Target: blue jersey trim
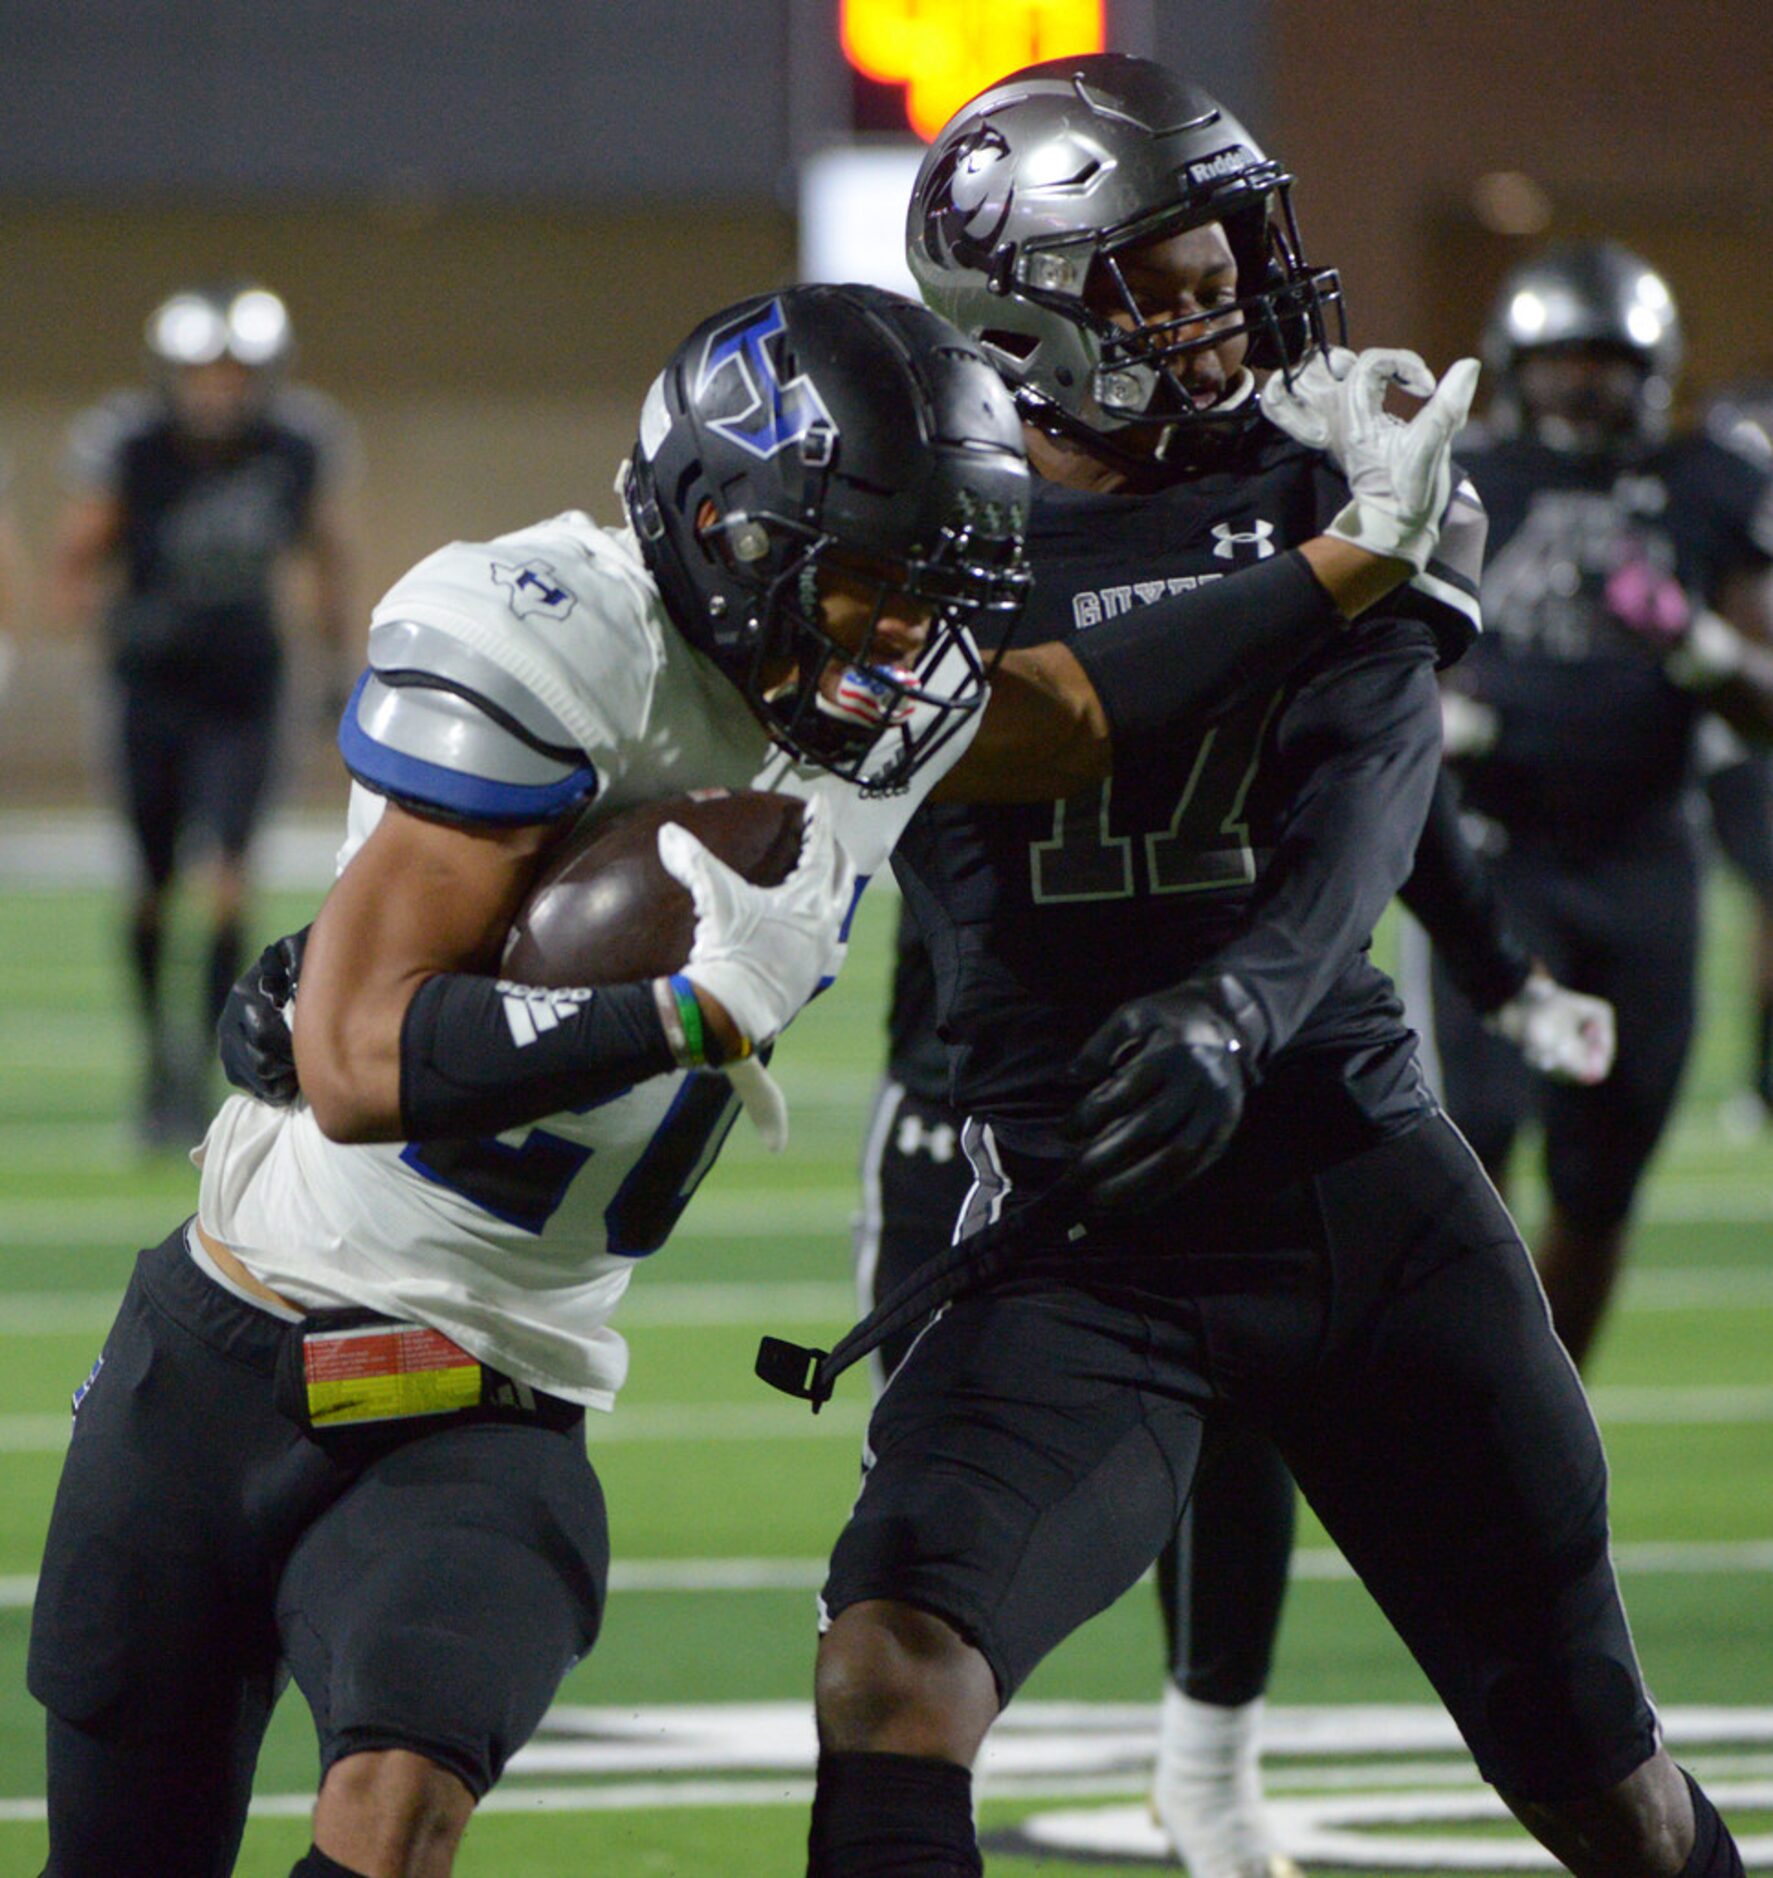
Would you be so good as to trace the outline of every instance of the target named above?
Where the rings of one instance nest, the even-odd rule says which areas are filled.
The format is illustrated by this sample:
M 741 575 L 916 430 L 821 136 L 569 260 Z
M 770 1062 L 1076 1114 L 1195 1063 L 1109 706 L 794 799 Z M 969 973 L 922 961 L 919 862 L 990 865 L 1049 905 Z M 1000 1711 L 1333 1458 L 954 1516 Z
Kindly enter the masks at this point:
M 839 934 L 839 943 L 847 945 L 853 923 L 861 901 L 862 895 L 872 876 L 858 875 L 855 884 L 849 907 L 844 917 Z M 835 976 L 826 976 L 821 978 L 812 995 L 820 995 L 836 982 Z
M 551 820 L 594 796 L 599 786 L 596 771 L 588 763 L 553 785 L 526 785 L 501 783 L 459 772 L 389 748 L 365 733 L 357 716 L 358 702 L 373 673 L 367 669 L 358 681 L 341 719 L 337 741 L 345 763 L 352 776 L 379 793 L 471 820 L 518 824 Z

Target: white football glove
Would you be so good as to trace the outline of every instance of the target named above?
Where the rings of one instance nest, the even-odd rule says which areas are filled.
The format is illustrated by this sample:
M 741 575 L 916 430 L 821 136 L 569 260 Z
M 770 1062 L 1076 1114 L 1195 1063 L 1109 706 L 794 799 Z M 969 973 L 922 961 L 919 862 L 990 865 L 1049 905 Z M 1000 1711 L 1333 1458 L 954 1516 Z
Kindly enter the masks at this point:
M 1486 1019 L 1488 1026 L 1517 1046 L 1529 1067 L 1555 1081 L 1591 1086 L 1602 1082 L 1611 1071 L 1616 1049 L 1615 1009 L 1609 1001 L 1564 988 L 1541 969 L 1535 967 L 1518 993 Z
M 1462 359 L 1451 366 L 1438 384 L 1417 353 L 1376 347 L 1357 354 L 1336 348 L 1315 354 L 1289 383 L 1278 373 L 1262 390 L 1262 410 L 1286 433 L 1309 447 L 1326 451 L 1347 478 L 1354 499 L 1333 518 L 1324 533 L 1380 555 L 1405 560 L 1420 573 L 1432 555 L 1452 485 L 1451 445 L 1468 416 L 1480 369 L 1475 359 Z M 1388 415 L 1382 406 L 1388 383 L 1428 400 L 1407 422 Z
M 697 916 L 693 946 L 683 971 L 693 985 L 719 1000 L 742 1035 L 755 1047 L 776 1037 L 825 980 L 835 976 L 843 951 L 840 933 L 854 895 L 855 869 L 835 839 L 824 804 L 814 799 L 804 812 L 799 862 L 779 887 L 756 887 L 720 861 L 684 827 L 669 823 L 659 829 L 658 846 L 662 864 L 691 894 Z

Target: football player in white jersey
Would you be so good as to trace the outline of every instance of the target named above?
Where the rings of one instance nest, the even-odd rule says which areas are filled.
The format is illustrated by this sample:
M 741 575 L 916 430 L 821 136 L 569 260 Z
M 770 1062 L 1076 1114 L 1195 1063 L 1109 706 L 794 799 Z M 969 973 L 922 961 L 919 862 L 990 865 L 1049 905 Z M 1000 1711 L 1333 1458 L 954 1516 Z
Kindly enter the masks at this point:
M 269 1707 L 292 1672 L 315 1714 L 323 1769 L 312 1846 L 296 1874 L 445 1874 L 469 1815 L 597 1635 L 608 1563 L 602 1496 L 584 1451 L 583 1410 L 610 1406 L 627 1360 L 609 1318 L 640 1257 L 661 1245 L 735 1112 L 724 1069 L 774 1037 L 837 967 L 854 896 L 938 778 L 980 794 L 1049 793 L 1107 773 L 1108 724 L 1084 668 L 1061 646 L 1014 651 L 990 661 L 1020 607 L 1026 476 L 1014 407 L 975 346 L 920 306 L 868 288 L 795 288 L 716 315 L 679 348 L 647 399 L 624 491 L 632 528 L 606 531 L 576 511 L 485 544 L 456 544 L 421 562 L 375 609 L 366 671 L 340 730 L 355 786 L 340 876 L 312 928 L 292 1024 L 301 1100 L 231 1099 L 205 1139 L 199 1216 L 142 1258 L 102 1356 L 82 1389 L 34 1610 L 29 1686 L 49 1711 L 51 1873 L 225 1873 L 232 1865 Z M 627 806 L 711 783 L 788 790 L 810 800 L 800 863 L 780 888 L 755 889 L 669 827 L 660 854 L 695 897 L 693 955 L 676 979 L 533 997 L 494 975 L 511 920 L 562 833 Z M 1182 711 L 1207 705 L 1305 654 L 1411 571 L 1403 560 L 1329 536 L 1186 600 L 1199 645 L 1182 658 L 1158 606 L 1103 630 Z M 1440 501 L 1414 489 L 1424 452 L 1444 458 L 1461 414 L 1453 397 L 1372 443 L 1368 497 L 1389 528 L 1432 532 Z

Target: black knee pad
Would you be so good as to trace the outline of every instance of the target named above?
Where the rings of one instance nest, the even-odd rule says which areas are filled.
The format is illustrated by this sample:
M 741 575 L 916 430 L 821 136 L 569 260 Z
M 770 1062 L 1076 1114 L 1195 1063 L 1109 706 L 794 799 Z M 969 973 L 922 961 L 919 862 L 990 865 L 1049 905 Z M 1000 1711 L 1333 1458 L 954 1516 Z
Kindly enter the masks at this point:
M 1498 1752 L 1507 1757 L 1508 1772 L 1494 1776 L 1496 1785 L 1515 1799 L 1552 1804 L 1603 1792 L 1625 1778 L 1655 1751 L 1654 1721 L 1632 1666 L 1615 1656 L 1593 1653 L 1517 1666 L 1500 1675 L 1490 1689 L 1486 1717 Z

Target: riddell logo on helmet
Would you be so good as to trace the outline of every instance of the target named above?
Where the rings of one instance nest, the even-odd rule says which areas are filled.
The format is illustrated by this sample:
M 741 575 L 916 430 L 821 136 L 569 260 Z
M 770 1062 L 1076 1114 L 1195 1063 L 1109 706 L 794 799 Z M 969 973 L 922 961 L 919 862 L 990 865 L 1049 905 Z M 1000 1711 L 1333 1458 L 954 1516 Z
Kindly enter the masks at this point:
M 1219 180 L 1239 173 L 1250 166 L 1250 153 L 1241 146 L 1232 146 L 1205 158 L 1187 164 L 1187 175 L 1190 182 L 1197 185 Z

